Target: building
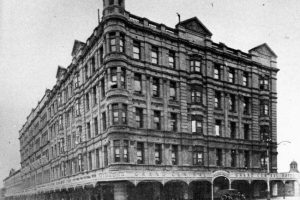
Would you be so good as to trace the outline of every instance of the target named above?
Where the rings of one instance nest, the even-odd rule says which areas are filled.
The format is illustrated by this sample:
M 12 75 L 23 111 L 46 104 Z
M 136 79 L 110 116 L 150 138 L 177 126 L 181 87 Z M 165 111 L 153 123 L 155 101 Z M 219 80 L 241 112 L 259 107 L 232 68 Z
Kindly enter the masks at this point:
M 277 150 L 276 111 L 277 99 L 276 78 L 278 70 L 276 63 L 277 56 L 266 43 L 251 49 L 248 53 L 228 47 L 222 43 L 217 44 L 211 40 L 212 34 L 196 17 L 181 21 L 173 28 L 134 15 L 125 10 L 125 0 L 104 0 L 102 20 L 85 43 L 75 40 L 72 52 L 73 60 L 67 68 L 58 66 L 55 87 L 47 90 L 35 109 L 32 110 L 20 132 L 21 170 L 15 175 L 7 179 L 7 199 L 87 199 L 91 200 L 172 199 L 212 199 L 218 195 L 218 190 L 229 188 L 237 188 L 251 198 L 266 196 L 266 191 L 274 192 L 281 182 L 289 182 L 294 186 L 299 175 L 293 173 L 277 174 Z

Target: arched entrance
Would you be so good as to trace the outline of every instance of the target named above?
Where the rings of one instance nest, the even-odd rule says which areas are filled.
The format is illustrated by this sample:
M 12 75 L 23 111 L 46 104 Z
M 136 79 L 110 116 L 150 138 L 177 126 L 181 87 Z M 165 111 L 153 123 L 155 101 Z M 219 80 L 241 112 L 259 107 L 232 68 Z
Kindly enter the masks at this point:
M 250 183 L 248 181 L 244 180 L 234 180 L 233 182 L 232 180 L 231 187 L 232 189 L 236 189 L 237 190 L 241 193 L 244 194 L 247 199 L 249 199 L 251 194 L 250 191 Z
M 170 181 L 166 183 L 164 187 L 164 194 L 165 200 L 188 200 L 188 187 L 187 183 L 186 183 L 182 181 Z
M 211 182 L 207 181 L 194 181 L 189 184 L 189 194 L 190 194 L 189 198 L 195 200 L 211 199 Z
M 144 181 L 137 184 L 135 192 L 136 196 L 136 199 L 145 200 L 161 200 L 162 198 L 163 191 L 163 187 L 162 183 L 155 181 Z
M 267 182 L 263 180 L 256 180 L 252 182 L 251 185 L 252 196 L 255 198 L 266 198 L 267 196 Z
M 220 197 L 219 192 L 220 190 L 229 189 L 229 179 L 227 177 L 223 176 L 220 176 L 216 178 L 213 181 L 213 193 L 214 199 L 219 199 Z

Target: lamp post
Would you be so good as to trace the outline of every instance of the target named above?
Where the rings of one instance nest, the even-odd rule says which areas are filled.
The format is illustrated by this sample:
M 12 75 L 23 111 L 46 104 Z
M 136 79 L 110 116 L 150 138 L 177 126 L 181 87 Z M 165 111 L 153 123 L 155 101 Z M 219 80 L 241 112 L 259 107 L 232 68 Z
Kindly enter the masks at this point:
M 270 150 L 269 146 L 270 148 L 270 142 L 271 144 L 272 140 L 271 138 L 267 138 L 266 140 L 267 144 L 267 200 L 270 200 L 271 196 L 270 191 Z M 276 146 L 278 146 L 283 143 L 292 143 L 289 141 L 282 141 L 278 143 L 276 143 Z

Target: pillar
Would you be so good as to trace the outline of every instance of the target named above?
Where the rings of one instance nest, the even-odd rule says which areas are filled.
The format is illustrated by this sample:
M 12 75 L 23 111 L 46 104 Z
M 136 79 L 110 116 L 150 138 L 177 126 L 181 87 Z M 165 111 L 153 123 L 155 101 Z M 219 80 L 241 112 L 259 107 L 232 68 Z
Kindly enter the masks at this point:
M 213 182 L 212 180 L 211 189 L 211 200 L 214 200 L 214 187 Z

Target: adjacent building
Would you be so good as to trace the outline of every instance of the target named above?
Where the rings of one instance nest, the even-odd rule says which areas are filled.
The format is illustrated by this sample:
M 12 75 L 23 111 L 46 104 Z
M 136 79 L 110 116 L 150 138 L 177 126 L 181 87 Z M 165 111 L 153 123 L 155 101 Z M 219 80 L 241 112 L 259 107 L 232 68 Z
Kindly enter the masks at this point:
M 13 188 L 7 190 L 7 197 L 13 199 L 88 199 L 92 200 L 127 199 L 212 199 L 218 195 L 218 190 L 228 188 L 236 188 L 245 193 L 248 198 L 264 196 L 269 187 L 273 192 L 278 181 L 288 181 L 294 184 L 298 174 L 277 175 L 277 89 L 276 85 L 277 77 L 276 55 L 267 44 L 259 45 L 246 53 L 212 41 L 212 34 L 197 17 L 178 22 L 175 29 L 126 12 L 124 0 L 103 0 L 103 18 L 86 42 L 75 41 L 72 52 L 73 60 L 67 68 L 58 66 L 55 87 L 47 90 L 37 106 L 32 110 L 20 132 L 21 168 Z

